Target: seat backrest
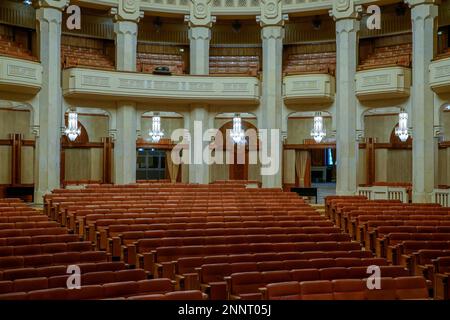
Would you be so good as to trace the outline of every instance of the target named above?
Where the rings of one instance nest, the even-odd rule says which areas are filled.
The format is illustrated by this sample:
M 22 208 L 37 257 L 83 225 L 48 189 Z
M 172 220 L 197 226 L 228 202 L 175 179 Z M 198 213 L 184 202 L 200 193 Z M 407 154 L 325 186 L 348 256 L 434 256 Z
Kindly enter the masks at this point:
M 301 294 L 300 283 L 296 281 L 292 281 L 290 282 L 285 282 L 268 284 L 266 287 L 267 293 L 267 299 L 272 300 L 301 300 Z
M 235 273 L 230 276 L 231 280 L 231 289 L 230 293 L 235 295 L 258 292 L 259 287 L 263 284 L 263 278 L 262 273 L 258 272 L 246 272 L 244 273 Z
M 321 280 L 317 281 L 306 281 L 300 283 L 301 295 L 302 300 L 333 300 L 333 289 L 331 281 Z
M 394 278 L 384 277 L 380 279 L 380 287 L 379 289 L 375 288 L 371 289 L 366 285 L 365 295 L 368 300 L 395 300 L 396 298 L 396 283 Z
M 344 279 L 348 277 L 348 269 L 343 267 L 334 267 L 332 268 L 328 268 L 320 269 L 320 273 L 322 281 L 323 280 L 327 280 Z
M 442 273 L 450 273 L 450 256 L 445 256 L 447 257 L 438 257 L 436 260 L 437 272 Z
M 334 300 L 364 300 L 366 297 L 365 293 L 366 285 L 365 281 L 357 279 L 344 279 L 340 280 L 332 280 L 333 288 L 333 294 Z
M 396 297 L 401 300 L 408 299 L 429 299 L 429 294 L 428 294 L 426 281 L 424 277 L 416 276 L 411 277 L 400 277 L 395 279 L 396 285 Z
M 187 291 L 179 291 L 169 292 L 165 294 L 165 299 L 168 300 L 189 300 L 187 301 L 196 300 L 203 300 L 204 296 L 202 292 L 198 290 L 189 290 Z

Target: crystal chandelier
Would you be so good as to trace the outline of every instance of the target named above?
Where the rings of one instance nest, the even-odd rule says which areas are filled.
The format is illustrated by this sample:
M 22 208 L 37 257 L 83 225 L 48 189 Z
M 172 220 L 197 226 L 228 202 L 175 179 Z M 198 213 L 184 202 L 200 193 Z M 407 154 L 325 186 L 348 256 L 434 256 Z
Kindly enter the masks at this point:
M 314 119 L 313 128 L 310 134 L 314 139 L 316 143 L 320 143 L 326 135 L 326 131 L 324 128 L 323 121 L 323 117 L 322 117 L 320 112 L 319 112 L 315 114 Z
M 74 111 L 69 111 L 68 114 L 68 128 L 67 126 L 64 132 L 70 141 L 75 141 L 80 134 L 81 130 L 78 126 L 78 116 L 76 112 Z
M 233 128 L 231 131 L 230 135 L 233 140 L 236 144 L 244 144 L 245 142 L 245 134 L 243 129 L 242 128 L 242 124 L 241 117 L 237 114 L 236 114 L 233 119 Z
M 409 137 L 408 122 L 408 115 L 403 109 L 399 114 L 399 123 L 398 127 L 395 128 L 395 134 L 402 142 L 406 142 L 407 141 Z
M 161 129 L 161 120 L 159 115 L 155 114 L 152 118 L 152 130 L 149 131 L 149 136 L 150 134 L 151 139 L 154 143 L 158 143 L 163 136 L 164 136 L 164 132 Z

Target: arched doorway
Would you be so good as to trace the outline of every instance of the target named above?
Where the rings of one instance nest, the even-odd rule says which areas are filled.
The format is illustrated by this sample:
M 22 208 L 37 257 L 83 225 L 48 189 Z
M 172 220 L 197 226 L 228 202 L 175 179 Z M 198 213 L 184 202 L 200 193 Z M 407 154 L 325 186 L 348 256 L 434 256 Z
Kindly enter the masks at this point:
M 258 142 L 254 139 L 250 139 L 246 136 L 246 143 L 241 145 L 236 144 L 230 137 L 230 132 L 233 128 L 233 121 L 228 121 L 220 127 L 219 131 L 221 135 L 217 136 L 215 140 L 219 147 L 220 143 L 221 139 L 224 152 L 228 154 L 228 159 L 232 161 L 228 165 L 229 180 L 249 180 L 249 165 L 250 161 L 249 152 L 258 150 Z M 256 134 L 257 128 L 253 124 L 243 119 L 242 120 L 242 128 L 245 132 L 248 130 L 253 130 Z

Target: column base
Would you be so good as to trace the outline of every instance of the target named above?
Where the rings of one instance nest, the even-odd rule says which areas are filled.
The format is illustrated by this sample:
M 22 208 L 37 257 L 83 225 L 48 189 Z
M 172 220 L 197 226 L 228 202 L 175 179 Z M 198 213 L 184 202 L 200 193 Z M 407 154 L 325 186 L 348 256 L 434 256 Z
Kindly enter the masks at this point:
M 51 192 L 47 190 L 45 191 L 39 190 L 35 190 L 34 195 L 34 204 L 38 205 L 42 205 L 44 204 L 44 200 L 43 198 L 46 194 L 50 194 Z
M 414 192 L 413 190 L 412 197 L 412 202 L 415 203 L 431 203 L 432 201 L 432 196 L 430 193 Z

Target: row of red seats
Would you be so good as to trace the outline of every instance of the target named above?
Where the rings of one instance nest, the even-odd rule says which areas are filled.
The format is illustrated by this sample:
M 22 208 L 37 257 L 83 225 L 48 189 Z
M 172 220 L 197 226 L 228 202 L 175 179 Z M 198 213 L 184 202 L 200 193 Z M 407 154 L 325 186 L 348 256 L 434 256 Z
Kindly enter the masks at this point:
M 14 41 L 12 38 L 4 35 L 0 35 L 0 55 L 2 55 L 20 59 L 24 59 L 33 61 L 37 61 L 38 60 L 31 52 L 31 51 L 26 48 L 24 48 L 22 44 Z
M 165 294 L 174 290 L 174 282 L 168 279 L 162 279 L 148 280 L 146 272 L 142 269 L 126 270 L 128 266 L 123 263 L 110 262 L 110 255 L 103 251 L 94 251 L 91 241 L 80 241 L 79 235 L 73 234 L 68 234 L 68 230 L 40 213 L 46 220 L 35 222 L 14 221 L 17 217 L 21 218 L 38 216 L 39 212 L 15 200 L 8 201 L 2 200 L 0 204 L 0 213 L 11 220 L 0 224 L 0 300 L 17 299 L 21 300 L 52 299 L 102 299 L 159 294 Z M 66 272 L 69 265 L 78 265 L 81 270 L 81 289 L 71 290 L 67 288 L 67 281 L 70 275 Z
M 257 300 L 262 299 L 262 294 L 258 289 L 273 283 L 295 281 L 299 282 L 308 281 L 347 279 L 363 279 L 368 277 L 367 267 L 336 267 L 334 268 L 326 268 L 320 269 L 316 268 L 310 269 L 304 269 L 285 271 L 249 272 L 235 273 L 230 276 L 225 278 L 227 283 L 227 288 L 229 299 L 246 299 Z M 403 277 L 409 275 L 407 270 L 399 266 L 380 266 L 381 274 L 385 277 Z
M 272 300 L 407 300 L 428 299 L 427 286 L 425 280 L 421 277 L 407 277 L 387 278 L 385 277 L 380 279 L 380 289 L 369 289 L 365 280 L 354 279 L 313 281 L 276 283 L 267 285 L 263 291 L 265 299 Z
M 406 43 L 408 44 L 395 45 L 375 48 L 373 53 L 372 53 L 365 59 L 359 64 L 358 70 L 364 70 L 383 67 L 392 66 L 396 66 L 411 67 L 412 59 L 412 43 Z
M 436 204 L 416 204 L 404 205 L 394 204 L 389 207 L 386 203 L 381 204 L 359 198 L 334 198 L 327 199 L 329 212 L 334 215 L 336 220 L 340 220 L 342 228 L 350 228 L 358 240 L 364 244 L 366 248 L 375 252 L 377 256 L 386 258 L 393 263 L 408 268 L 411 274 L 423 277 L 430 281 L 434 289 L 435 296 L 439 299 L 448 298 L 447 289 L 445 282 L 448 275 L 440 272 L 445 269 L 446 258 L 450 256 L 450 212 L 449 208 L 443 208 Z M 441 262 L 443 268 L 439 268 Z
M 102 49 L 89 48 L 70 45 L 61 44 L 61 62 L 63 68 L 77 67 L 82 66 L 82 67 L 97 68 L 111 70 L 115 68 L 114 62 L 105 54 Z

